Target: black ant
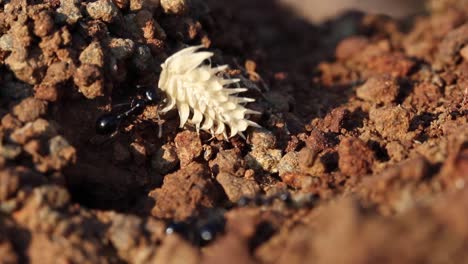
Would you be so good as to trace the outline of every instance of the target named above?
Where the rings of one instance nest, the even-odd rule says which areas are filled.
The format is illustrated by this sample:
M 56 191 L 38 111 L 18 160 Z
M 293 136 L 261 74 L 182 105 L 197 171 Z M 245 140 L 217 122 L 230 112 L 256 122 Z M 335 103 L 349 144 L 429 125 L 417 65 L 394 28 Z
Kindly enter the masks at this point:
M 280 201 L 288 208 L 292 209 L 311 208 L 316 205 L 320 198 L 317 194 L 306 194 L 301 197 L 295 198 L 292 197 L 291 193 L 286 191 L 268 197 L 260 194 L 253 197 L 249 197 L 243 196 L 234 204 L 225 209 L 213 208 L 206 212 L 205 213 L 204 217 L 191 217 L 184 221 L 174 221 L 167 223 L 166 230 L 166 235 L 177 234 L 184 238 L 196 246 L 205 246 L 213 241 L 225 231 L 226 220 L 224 215 L 229 209 L 253 206 L 270 206 L 276 200 Z
M 165 230 L 167 235 L 175 234 L 179 235 L 193 244 L 199 246 L 204 246 L 215 240 L 218 236 L 224 232 L 226 220 L 224 216 L 225 210 L 223 209 L 211 208 L 204 217 L 191 217 L 184 221 L 172 221 L 168 223 Z
M 156 104 L 160 101 L 160 97 L 154 89 L 146 89 L 143 98 L 139 98 L 135 99 L 129 104 L 129 108 L 123 112 L 117 113 L 113 113 L 105 114 L 99 117 L 96 122 L 96 133 L 102 135 L 110 135 L 116 132 L 118 128 L 122 121 L 132 116 L 140 115 L 144 110 L 146 106 Z M 141 88 L 138 85 L 137 88 Z

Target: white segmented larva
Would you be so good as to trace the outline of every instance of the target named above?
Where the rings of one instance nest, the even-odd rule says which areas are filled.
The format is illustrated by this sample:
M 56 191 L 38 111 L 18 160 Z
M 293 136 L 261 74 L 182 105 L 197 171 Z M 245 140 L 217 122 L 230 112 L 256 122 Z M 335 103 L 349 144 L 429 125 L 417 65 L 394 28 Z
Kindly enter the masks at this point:
M 166 93 L 168 102 L 167 105 L 160 111 L 163 113 L 177 107 L 180 119 L 180 127 L 183 127 L 187 121 L 195 126 L 198 133 L 200 129 L 210 133 L 214 136 L 222 134 L 227 140 L 226 125 L 230 130 L 230 138 L 237 134 L 243 136 L 242 132 L 246 130 L 248 126 L 261 127 L 256 123 L 245 118 L 247 114 L 260 114 L 260 112 L 245 108 L 242 104 L 256 101 L 255 99 L 235 96 L 239 93 L 247 91 L 247 88 L 226 88 L 227 85 L 240 83 L 240 79 L 225 79 L 219 73 L 227 69 L 227 65 L 215 67 L 211 67 L 211 65 L 202 65 L 203 61 L 209 59 L 213 56 L 213 52 L 201 51 L 197 51 L 204 46 L 192 46 L 179 51 L 167 58 L 165 62 L 161 64 L 162 69 L 158 85 L 160 89 Z M 191 119 L 189 120 L 190 113 L 192 113 Z

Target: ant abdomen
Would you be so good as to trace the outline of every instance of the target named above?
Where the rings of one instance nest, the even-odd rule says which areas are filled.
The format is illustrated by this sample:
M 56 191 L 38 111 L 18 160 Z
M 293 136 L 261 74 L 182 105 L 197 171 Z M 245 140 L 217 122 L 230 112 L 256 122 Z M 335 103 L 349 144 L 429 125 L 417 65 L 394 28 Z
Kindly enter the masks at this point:
M 117 115 L 113 114 L 105 114 L 97 119 L 96 124 L 96 133 L 102 135 L 108 135 L 112 134 L 117 131 L 118 127 L 120 123 L 120 120 Z

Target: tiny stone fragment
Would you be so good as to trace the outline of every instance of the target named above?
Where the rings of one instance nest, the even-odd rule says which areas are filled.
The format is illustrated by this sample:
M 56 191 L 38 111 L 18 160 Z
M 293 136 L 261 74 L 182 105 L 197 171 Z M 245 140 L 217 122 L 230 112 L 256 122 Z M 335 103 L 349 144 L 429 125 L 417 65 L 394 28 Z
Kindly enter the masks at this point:
M 22 150 L 20 146 L 19 145 L 7 144 L 0 144 L 0 156 L 3 157 L 8 160 L 12 160 L 15 159 L 21 154 Z
M 143 9 L 147 9 L 149 10 L 158 8 L 160 4 L 160 0 L 130 0 L 129 3 L 131 12 L 132 11 L 138 11 Z
M 155 258 L 153 263 L 160 263 L 175 264 L 179 263 L 190 264 L 194 264 L 201 263 L 200 258 L 199 251 L 187 242 L 178 236 L 170 235 L 165 238 L 162 244 L 158 249 L 158 253 Z
M 369 79 L 362 85 L 357 88 L 356 93 L 358 97 L 364 100 L 369 101 L 375 103 L 389 103 L 393 102 L 397 98 L 400 88 L 397 80 L 389 75 L 379 75 Z
M 278 169 L 279 175 L 280 177 L 285 174 L 287 173 L 296 172 L 299 170 L 298 153 L 294 151 L 291 151 L 283 156 L 278 164 Z
M 349 59 L 358 54 L 366 48 L 369 44 L 369 39 L 365 37 L 361 36 L 353 36 L 345 39 L 340 42 L 337 47 L 335 53 L 336 58 L 339 60 L 344 60 Z
M 62 23 L 65 22 L 68 24 L 72 25 L 82 18 L 82 15 L 79 6 L 82 2 L 79 0 L 60 0 L 60 6 L 57 10 L 56 19 L 57 21 Z
M 164 175 L 172 171 L 176 168 L 179 163 L 179 158 L 178 160 L 176 149 L 173 145 L 169 144 L 165 144 L 160 148 L 152 158 L 151 163 L 152 167 L 157 170 L 157 172 L 163 175 Z
M 30 122 L 35 120 L 41 116 L 44 115 L 47 109 L 47 103 L 41 100 L 36 99 L 31 97 L 30 97 L 23 100 L 17 105 L 13 108 L 13 113 L 20 121 L 25 122 Z
M 152 59 L 151 51 L 149 47 L 145 45 L 138 45 L 132 59 L 134 64 L 139 70 L 144 71 L 151 67 Z
M 104 53 L 102 48 L 99 42 L 97 41 L 93 41 L 82 51 L 79 57 L 80 62 L 83 64 L 90 64 L 102 67 L 104 66 Z
M 152 211 L 152 215 L 159 218 L 173 218 L 177 220 L 182 220 L 188 217 L 196 215 L 200 209 L 213 207 L 218 198 L 218 192 L 214 184 L 211 179 L 208 168 L 198 163 L 193 162 L 174 173 L 166 175 L 162 187 L 154 190 L 148 195 L 155 200 L 155 205 Z
M 45 11 L 41 11 L 34 19 L 34 28 L 33 30 L 35 35 L 39 37 L 44 37 L 52 33 L 54 26 L 54 22 L 51 16 Z
M 253 130 L 249 136 L 248 139 L 253 148 L 262 149 L 272 149 L 276 147 L 276 138 L 273 134 L 273 133 L 265 129 L 253 129 Z
M 460 57 L 460 51 L 464 46 L 468 44 L 468 23 L 461 26 L 447 34 L 444 38 L 440 43 L 438 47 L 437 58 L 439 63 L 451 65 L 456 64 Z
M 0 50 L 9 51 L 13 51 L 13 39 L 11 35 L 9 34 L 3 34 L 0 38 Z
M 386 149 L 388 154 L 391 159 L 395 161 L 400 161 L 407 157 L 407 152 L 404 147 L 403 145 L 396 141 L 391 141 L 386 145 Z
M 369 113 L 370 120 L 374 122 L 376 130 L 384 137 L 393 140 L 405 139 L 408 136 L 407 133 L 410 126 L 410 116 L 407 110 L 406 110 L 400 106 L 387 106 L 380 108 L 372 108 Z
M 340 143 L 338 147 L 339 162 L 338 164 L 341 171 L 343 174 L 351 176 L 362 176 L 370 172 L 374 161 L 374 155 L 371 149 L 361 140 L 357 138 L 344 138 Z
M 178 133 L 174 141 L 175 142 L 175 146 L 177 150 L 177 155 L 180 161 L 181 169 L 187 165 L 202 153 L 202 145 L 199 136 L 196 132 L 186 130 L 180 133 Z
M 135 43 L 130 39 L 112 38 L 109 43 L 108 45 L 112 54 L 115 58 L 119 60 L 128 58 L 132 55 L 135 49 Z
M 142 144 L 137 142 L 134 142 L 130 144 L 130 151 L 136 164 L 141 165 L 145 163 L 146 162 L 147 152 L 146 146 Z
M 119 10 L 112 1 L 108 0 L 99 0 L 95 2 L 91 2 L 87 4 L 86 9 L 89 15 L 94 19 L 98 19 L 108 23 L 112 22 L 120 13 Z
M 100 70 L 97 66 L 90 64 L 82 64 L 76 71 L 74 78 L 74 83 L 78 86 L 79 90 L 86 98 L 91 99 L 104 95 L 104 82 L 102 74 Z
M 272 173 L 278 173 L 278 164 L 281 159 L 282 155 L 282 151 L 278 149 L 273 149 L 263 150 L 253 149 L 245 158 L 245 159 L 249 167 L 255 170 L 263 170 Z
M 214 174 L 218 174 L 220 172 L 225 172 L 241 177 L 244 175 L 245 169 L 244 170 L 245 165 L 242 158 L 239 153 L 234 149 L 229 150 L 223 150 L 218 153 L 215 159 L 209 162 L 209 165 Z
M 241 197 L 253 197 L 261 190 L 257 183 L 253 180 L 249 180 L 244 178 L 236 177 L 236 176 L 226 172 L 220 172 L 216 177 L 216 179 L 220 185 L 221 185 L 230 201 L 234 202 L 238 201 Z
M 162 7 L 165 13 L 169 14 L 180 15 L 186 12 L 188 8 L 186 0 L 160 0 L 161 7 Z
M 47 121 L 43 119 L 38 119 L 33 122 L 26 123 L 23 127 L 15 130 L 10 136 L 11 140 L 16 143 L 22 144 L 26 143 L 29 139 L 34 138 L 41 136 L 45 136 L 48 137 L 56 135 L 56 129 Z
M 350 119 L 350 111 L 342 107 L 338 107 L 338 108 L 333 109 L 330 113 L 326 115 L 323 121 L 323 125 L 325 130 L 329 132 L 340 133 L 341 129 L 345 127 L 345 122 Z

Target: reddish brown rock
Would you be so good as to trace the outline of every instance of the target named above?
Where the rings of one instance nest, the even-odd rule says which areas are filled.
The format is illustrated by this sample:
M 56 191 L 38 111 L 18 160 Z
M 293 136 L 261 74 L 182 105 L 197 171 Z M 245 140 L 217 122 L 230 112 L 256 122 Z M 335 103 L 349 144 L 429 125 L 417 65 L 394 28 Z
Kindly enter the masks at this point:
M 187 130 L 177 134 L 176 138 L 174 140 L 178 158 L 179 158 L 181 168 L 184 168 L 186 166 L 196 158 L 200 156 L 202 151 L 202 145 L 198 133 Z
M 35 120 L 41 116 L 44 115 L 47 109 L 47 103 L 41 100 L 29 97 L 20 102 L 20 103 L 13 108 L 13 113 L 20 121 L 25 122 L 30 122 Z
M 145 221 L 145 219 L 132 215 L 119 214 L 115 213 L 111 213 L 110 216 L 112 219 L 111 225 L 108 231 L 108 234 L 110 241 L 120 257 L 125 260 L 131 263 L 154 263 L 158 254 L 156 254 L 158 244 L 160 243 L 164 236 L 164 225 L 161 221 L 151 220 Z
M 99 42 L 97 41 L 93 41 L 95 42 L 91 42 L 81 53 L 80 52 L 79 59 L 82 64 L 90 64 L 95 65 L 99 67 L 103 67 L 104 65 L 104 52 Z
M 229 150 L 223 150 L 218 153 L 217 154 L 215 159 L 209 162 L 209 166 L 214 174 L 218 174 L 220 172 L 226 172 L 234 175 L 240 177 L 244 176 L 245 170 L 245 163 L 240 155 L 239 151 L 235 149 Z
M 339 107 L 334 109 L 324 118 L 323 122 L 324 130 L 328 132 L 330 132 L 339 133 L 341 129 L 345 124 L 346 120 L 348 120 L 350 116 L 350 112 L 347 109 Z
M 394 54 L 386 54 L 384 55 L 371 57 L 368 61 L 368 67 L 373 73 L 378 74 L 388 74 L 394 77 L 404 77 L 408 75 L 411 70 L 412 70 L 416 63 L 409 58 L 404 55 L 405 54 L 398 53 Z
M 355 176 L 362 176 L 371 172 L 372 165 L 374 161 L 374 154 L 370 148 L 361 140 L 356 138 L 344 138 L 340 143 L 338 147 L 339 163 L 338 161 L 339 168 L 344 175 Z
M 104 80 L 100 69 L 94 65 L 88 64 L 82 64 L 76 71 L 74 76 L 74 80 L 75 84 L 79 87 L 79 91 L 88 99 L 93 99 L 99 96 L 104 96 Z
M 465 24 L 447 34 L 440 44 L 439 43 L 438 49 L 437 58 L 440 63 L 445 64 L 452 65 L 456 63 L 460 58 L 460 51 L 468 42 L 468 24 Z
M 195 264 L 200 263 L 200 252 L 186 241 L 176 235 L 170 235 L 165 238 L 155 257 L 154 262 L 155 263 L 179 264 L 180 263 Z
M 397 80 L 388 75 L 379 75 L 369 79 L 362 85 L 358 87 L 356 91 L 356 95 L 360 98 L 374 103 L 383 103 L 387 104 L 395 101 L 399 93 L 400 87 Z
M 54 126 L 50 124 L 50 123 L 43 119 L 37 119 L 36 121 L 27 123 L 22 127 L 16 130 L 12 133 L 10 137 L 12 141 L 21 144 L 25 144 L 29 140 L 33 138 L 37 138 L 41 136 L 48 137 L 54 136 L 57 132 Z
M 306 138 L 305 142 L 306 146 L 310 148 L 318 151 L 322 151 L 336 144 L 336 142 L 334 142 L 323 132 L 319 130 L 315 129 L 313 129 L 309 137 Z
M 338 60 L 345 60 L 351 58 L 357 54 L 358 54 L 369 44 L 369 40 L 365 37 L 361 36 L 352 36 L 341 41 L 338 45 L 335 51 L 335 55 Z
M 91 18 L 101 20 L 105 22 L 113 22 L 120 14 L 119 10 L 112 1 L 106 0 L 100 0 L 95 2 L 91 2 L 86 5 L 86 10 Z
M 7 114 L 1 118 L 1 125 L 3 129 L 8 130 L 6 129 L 11 130 L 19 128 L 21 125 L 22 124 L 20 120 L 15 117 L 11 114 Z
M 152 215 L 156 217 L 181 220 L 196 214 L 201 208 L 212 207 L 217 203 L 218 192 L 214 184 L 211 180 L 208 168 L 198 163 L 193 162 L 182 168 L 176 172 L 165 176 L 163 186 L 150 192 L 150 196 L 155 199 L 155 205 L 152 211 Z
M 375 129 L 384 137 L 393 140 L 402 140 L 406 139 L 409 135 L 407 134 L 410 126 L 410 115 L 407 110 L 400 106 L 387 106 L 380 108 L 372 108 L 369 113 L 370 120 L 374 122 Z
M 442 97 L 442 93 L 441 88 L 434 84 L 425 82 L 420 84 L 419 84 L 414 87 L 413 95 L 411 99 L 412 100 L 412 104 L 418 107 L 418 108 L 429 107 L 435 107 L 437 104 L 438 100 Z
M 59 97 L 60 92 L 57 86 L 40 84 L 34 86 L 34 97 L 37 99 L 52 102 L 56 102 Z
M 161 7 L 162 7 L 165 13 L 171 14 L 180 15 L 187 11 L 188 9 L 188 5 L 186 0 L 160 0 Z
M 257 183 L 253 180 L 237 177 L 236 176 L 226 172 L 220 172 L 216 177 L 217 182 L 221 185 L 228 198 L 232 202 L 236 202 L 242 197 L 253 197 L 261 190 Z

